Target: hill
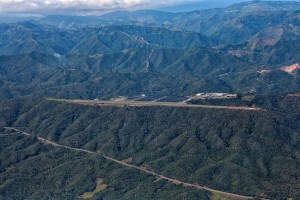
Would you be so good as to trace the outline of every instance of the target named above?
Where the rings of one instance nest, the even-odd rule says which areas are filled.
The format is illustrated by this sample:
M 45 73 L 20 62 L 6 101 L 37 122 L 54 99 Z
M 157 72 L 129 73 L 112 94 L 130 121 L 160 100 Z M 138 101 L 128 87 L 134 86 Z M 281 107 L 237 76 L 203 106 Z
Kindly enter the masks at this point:
M 224 191 L 253 196 L 259 196 L 263 194 L 272 199 L 281 199 L 289 197 L 299 198 L 299 176 L 297 152 L 299 151 L 299 120 L 297 116 L 299 112 L 299 97 L 286 96 L 273 98 L 271 106 L 267 107 L 269 111 L 261 112 L 216 110 L 205 109 L 154 107 L 134 108 L 116 108 L 85 106 L 36 100 L 32 102 L 23 100 L 8 102 L 1 102 L 1 109 L 5 110 L 1 118 L 2 126 L 12 126 L 59 143 L 68 146 L 102 152 L 114 158 L 121 160 L 127 159 L 132 164 L 142 166 L 170 177 L 176 178 L 190 182 L 194 182 Z M 100 157 L 90 156 L 46 145 L 41 144 L 33 138 L 29 138 L 1 129 L 1 133 L 12 134 L 11 136 L 1 136 L 2 141 L 1 146 L 1 158 L 7 158 L 1 164 L 2 171 L 0 177 L 2 183 L 0 193 L 2 198 L 11 197 L 8 192 L 28 198 L 38 198 L 42 195 L 68 199 L 72 199 L 86 191 L 93 191 L 96 179 L 101 177 L 110 189 L 99 193 L 98 197 L 113 199 L 133 197 L 133 193 L 143 199 L 160 198 L 165 198 L 169 195 L 182 191 L 181 195 L 174 197 L 179 199 L 184 197 L 205 199 L 209 197 L 204 192 L 177 186 L 171 186 L 164 182 L 157 181 L 153 178 L 125 168 L 108 163 Z M 257 101 L 263 102 L 267 106 L 269 101 L 264 97 Z M 25 180 L 29 189 L 25 190 L 21 189 Z M 162 192 L 154 196 L 153 192 L 155 188 Z M 293 108 L 290 112 L 286 112 L 285 107 Z M 145 184 L 151 187 L 145 192 Z M 25 171 L 27 175 L 18 176 Z
M 233 5 L 226 8 L 211 9 L 179 13 L 175 13 L 151 10 L 119 11 L 99 16 L 71 16 L 55 15 L 36 20 L 0 24 L 0 200 L 33 199 L 188 199 L 218 200 L 271 199 L 300 199 L 300 152 L 300 101 L 300 20 L 300 4 L 296 2 L 252 1 Z M 233 98 L 202 99 L 190 101 L 182 108 L 178 102 L 198 93 L 231 93 Z M 128 98 L 126 103 L 114 103 L 114 107 L 109 107 L 107 100 L 111 98 L 115 101 Z M 68 104 L 72 99 L 87 100 L 89 105 Z M 221 106 L 245 106 L 231 111 Z M 139 97 L 144 97 L 138 105 L 131 100 Z M 171 107 L 166 107 L 164 101 L 174 101 Z M 56 98 L 67 99 L 59 102 L 52 101 Z
M 0 78 L 1 98 L 12 98 L 22 96 L 44 96 L 62 98 L 99 98 L 103 99 L 118 96 L 133 96 L 143 93 L 153 96 L 185 96 L 200 92 L 223 92 L 268 94 L 275 93 L 292 93 L 299 92 L 299 69 L 291 73 L 281 70 L 282 67 L 291 66 L 299 62 L 299 40 L 285 42 L 281 41 L 272 46 L 258 46 L 254 47 L 250 44 L 225 46 L 214 48 L 195 47 L 190 49 L 131 49 L 120 52 L 108 53 L 66 54 L 33 52 L 29 54 L 11 55 L 0 56 Z M 91 46 L 86 46 L 89 52 Z M 86 51 L 81 46 L 80 51 Z
M 113 21 L 120 23 L 126 23 L 145 24 L 150 25 L 159 24 L 163 26 L 172 26 L 192 31 L 201 33 L 207 36 L 216 38 L 228 44 L 238 44 L 243 43 L 251 39 L 257 39 L 257 37 L 266 37 L 265 40 L 272 40 L 275 42 L 282 37 L 299 37 L 299 30 L 297 30 L 299 26 L 299 16 L 300 2 L 268 1 L 252 1 L 235 4 L 226 8 L 212 9 L 203 10 L 181 13 L 173 13 L 152 11 L 150 10 L 130 12 L 113 12 L 99 17 L 102 19 Z M 267 32 L 269 34 L 263 34 Z
M 10 24 L 2 24 L 0 27 L 0 43 L 1 47 L 0 52 L 1 55 L 24 54 L 35 52 L 40 52 L 50 54 L 84 54 L 107 53 L 121 52 L 122 50 L 144 48 L 149 49 L 172 48 L 180 49 L 191 48 L 197 46 L 214 46 L 216 42 L 198 33 L 183 31 L 173 30 L 162 28 L 135 26 L 108 26 L 97 28 L 86 27 L 73 30 L 65 29 L 61 29 L 55 26 L 44 25 L 31 22 L 20 22 L 22 23 Z

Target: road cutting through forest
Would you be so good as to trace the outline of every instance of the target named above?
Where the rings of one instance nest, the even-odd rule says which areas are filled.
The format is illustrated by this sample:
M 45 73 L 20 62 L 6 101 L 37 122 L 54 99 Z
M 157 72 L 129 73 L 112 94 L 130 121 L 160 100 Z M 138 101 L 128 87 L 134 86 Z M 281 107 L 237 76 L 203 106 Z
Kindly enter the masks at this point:
M 258 107 L 235 106 L 226 106 L 206 105 L 201 105 L 189 104 L 185 102 L 168 102 L 148 101 L 129 101 L 125 100 L 120 101 L 106 100 L 86 100 L 66 99 L 52 99 L 50 98 L 46 100 L 53 101 L 69 103 L 85 105 L 98 106 L 104 106 L 109 107 L 107 106 L 126 107 L 142 107 L 157 106 L 174 107 L 185 108 L 183 107 L 192 108 L 200 108 L 217 109 L 236 110 L 257 111 L 262 111 L 262 109 Z
M 57 143 L 52 141 L 23 131 L 15 127 L 4 127 L 4 129 L 16 132 L 29 137 L 36 137 L 38 141 L 39 141 L 45 144 L 54 146 L 55 147 L 59 147 L 79 152 L 82 152 L 96 155 L 101 156 L 106 159 L 110 161 L 127 167 L 133 169 L 149 174 L 161 180 L 165 180 L 171 183 L 176 185 L 180 185 L 184 187 L 190 187 L 202 190 L 208 191 L 212 193 L 220 195 L 235 200 L 245 200 L 256 199 L 267 200 L 267 199 L 248 196 L 241 195 L 222 191 L 214 189 L 194 183 L 190 183 L 179 180 L 178 179 L 170 178 L 155 172 L 147 169 L 145 167 L 133 165 L 116 159 L 108 156 L 102 153 L 90 151 L 85 149 L 77 148 L 72 147 L 60 144 Z M 7 135 L 9 134 L 4 134 Z

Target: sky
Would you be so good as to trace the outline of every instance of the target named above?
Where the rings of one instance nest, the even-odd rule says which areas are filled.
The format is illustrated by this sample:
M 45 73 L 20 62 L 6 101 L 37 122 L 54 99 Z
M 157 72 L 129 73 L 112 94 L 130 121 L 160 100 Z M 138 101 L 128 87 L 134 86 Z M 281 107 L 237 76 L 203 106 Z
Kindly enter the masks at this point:
M 153 9 L 162 7 L 175 6 L 184 3 L 188 4 L 202 0 L 138 0 L 0 0 L 0 13 L 12 13 L 26 14 L 39 14 L 51 12 L 72 12 L 76 13 L 93 12 L 103 12 L 111 10 L 115 10 L 126 9 L 130 10 L 141 9 Z
M 56 14 L 85 15 L 97 15 L 117 10 L 127 10 L 150 9 L 156 9 L 170 11 L 187 11 L 191 10 L 215 7 L 223 7 L 235 3 L 240 2 L 246 0 L 0 0 L 0 15 L 18 15 L 27 16 Z

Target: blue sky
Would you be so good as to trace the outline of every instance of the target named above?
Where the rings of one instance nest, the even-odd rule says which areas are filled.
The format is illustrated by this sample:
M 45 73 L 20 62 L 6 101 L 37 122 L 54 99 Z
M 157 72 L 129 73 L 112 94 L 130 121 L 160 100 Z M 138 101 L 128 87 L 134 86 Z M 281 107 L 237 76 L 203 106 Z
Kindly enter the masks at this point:
M 244 1 L 246 0 L 0 0 L 0 15 L 6 14 L 33 15 L 58 14 L 75 14 L 79 15 L 92 14 L 96 15 L 112 11 L 119 10 L 126 10 L 149 9 L 156 9 L 172 11 L 184 11 L 207 8 L 216 7 L 223 7 L 235 3 Z

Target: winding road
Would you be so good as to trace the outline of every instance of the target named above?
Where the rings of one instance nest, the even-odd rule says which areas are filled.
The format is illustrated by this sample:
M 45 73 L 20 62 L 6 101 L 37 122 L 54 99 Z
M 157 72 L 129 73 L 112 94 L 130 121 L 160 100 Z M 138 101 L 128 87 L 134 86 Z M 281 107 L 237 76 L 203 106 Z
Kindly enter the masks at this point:
M 38 136 L 35 137 L 41 142 L 45 144 L 54 146 L 55 147 L 59 147 L 79 152 L 82 152 L 101 156 L 106 159 L 110 161 L 127 167 L 133 169 L 152 175 L 156 177 L 161 180 L 165 180 L 171 183 L 176 185 L 180 185 L 184 187 L 190 187 L 202 190 L 208 191 L 212 193 L 216 194 L 236 200 L 243 200 L 258 199 L 265 200 L 267 199 L 247 196 L 231 193 L 222 191 L 199 185 L 198 184 L 185 182 L 180 180 L 167 177 L 139 166 L 133 165 L 113 158 L 106 155 L 102 153 L 94 152 L 89 150 L 78 148 L 76 148 L 60 144 L 57 143 Z M 25 132 L 14 127 L 4 127 L 4 129 L 14 131 L 21 134 L 26 136 L 31 137 L 35 136 L 35 135 Z M 9 134 L 4 134 L 7 135 Z

